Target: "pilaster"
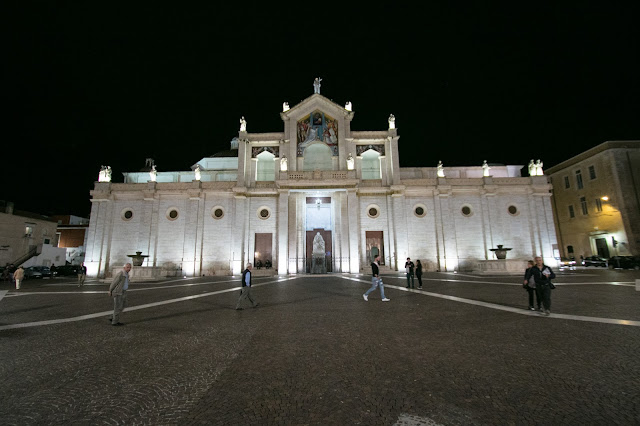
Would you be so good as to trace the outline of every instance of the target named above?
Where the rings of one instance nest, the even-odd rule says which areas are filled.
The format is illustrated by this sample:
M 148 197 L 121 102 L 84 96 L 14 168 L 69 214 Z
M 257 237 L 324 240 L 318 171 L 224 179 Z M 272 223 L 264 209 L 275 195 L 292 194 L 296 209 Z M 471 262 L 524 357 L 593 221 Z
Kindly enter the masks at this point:
M 277 233 L 277 256 L 278 260 L 277 265 L 279 275 L 286 275 L 288 272 L 288 244 L 289 240 L 288 236 L 289 211 L 289 190 L 280 190 L 278 198 L 278 219 L 276 231 Z

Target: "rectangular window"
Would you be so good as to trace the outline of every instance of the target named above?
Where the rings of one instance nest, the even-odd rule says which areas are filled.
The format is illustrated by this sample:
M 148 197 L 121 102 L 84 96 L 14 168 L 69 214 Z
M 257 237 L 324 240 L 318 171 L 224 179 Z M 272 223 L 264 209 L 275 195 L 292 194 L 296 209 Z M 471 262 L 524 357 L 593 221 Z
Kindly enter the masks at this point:
M 26 226 L 25 229 L 25 236 L 30 237 L 33 235 L 33 227 L 29 226 Z
M 596 210 L 598 212 L 602 212 L 602 202 L 600 198 L 596 198 L 595 200 Z
M 588 215 L 588 212 L 586 198 L 584 197 L 580 197 L 580 202 L 583 216 L 584 215 Z
M 576 174 L 577 189 L 583 189 L 583 181 L 582 179 L 581 170 L 576 170 L 575 174 Z
M 591 180 L 596 179 L 596 177 L 595 166 L 591 165 L 588 169 L 589 171 L 589 175 Z
M 570 181 L 569 176 L 564 176 L 565 189 L 569 189 L 570 187 Z
M 569 211 L 569 216 L 570 218 L 574 218 L 575 216 L 575 214 L 573 205 L 569 205 L 568 207 Z

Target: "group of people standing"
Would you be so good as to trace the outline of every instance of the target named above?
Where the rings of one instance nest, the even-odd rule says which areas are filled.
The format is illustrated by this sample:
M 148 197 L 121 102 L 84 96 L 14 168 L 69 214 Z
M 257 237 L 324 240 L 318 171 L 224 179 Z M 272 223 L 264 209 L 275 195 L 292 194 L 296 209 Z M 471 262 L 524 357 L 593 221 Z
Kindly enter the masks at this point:
M 551 290 L 555 287 L 551 281 L 556 276 L 552 269 L 543 263 L 542 257 L 538 256 L 528 262 L 528 267 L 525 272 L 523 287 L 528 291 L 529 305 L 529 309 L 535 312 L 534 301 L 534 292 L 536 297 L 537 309 L 543 315 L 549 316 L 551 304 Z
M 416 264 L 413 263 L 409 257 L 408 257 L 405 264 L 405 268 L 407 280 L 407 284 L 406 288 L 415 288 L 414 283 L 415 283 L 414 276 L 417 277 L 419 285 L 418 289 L 422 289 L 422 265 L 420 260 L 416 260 Z

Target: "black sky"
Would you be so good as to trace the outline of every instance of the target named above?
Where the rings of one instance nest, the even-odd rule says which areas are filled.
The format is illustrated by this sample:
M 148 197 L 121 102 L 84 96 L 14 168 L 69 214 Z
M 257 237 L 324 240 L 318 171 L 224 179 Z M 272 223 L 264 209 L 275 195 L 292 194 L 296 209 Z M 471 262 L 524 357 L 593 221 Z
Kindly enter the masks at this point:
M 3 96 L 5 103 L 1 199 L 15 202 L 17 209 L 47 214 L 73 214 L 89 217 L 89 194 L 101 165 L 111 165 L 115 182 L 122 182 L 122 172 L 139 170 L 148 156 L 155 159 L 159 171 L 186 170 L 201 158 L 227 148 L 237 132 L 239 116 L 246 116 L 249 132 L 280 132 L 283 128 L 279 114 L 284 100 L 293 106 L 313 93 L 313 78 L 322 77 L 322 94 L 340 105 L 351 100 L 355 113 L 351 130 L 386 130 L 388 114 L 394 113 L 399 133 L 401 166 L 435 166 L 439 159 L 447 166 L 488 163 L 525 164 L 532 158 L 542 159 L 547 168 L 607 140 L 640 139 L 640 86 L 638 79 L 640 60 L 639 7 L 615 2 L 539 2 L 529 7 L 480 1 L 473 6 L 450 5 L 410 7 L 399 2 L 336 5 L 298 2 L 287 8 L 271 2 L 220 4 L 200 8 L 60 2 L 2 5 L 7 35 L 3 41 Z

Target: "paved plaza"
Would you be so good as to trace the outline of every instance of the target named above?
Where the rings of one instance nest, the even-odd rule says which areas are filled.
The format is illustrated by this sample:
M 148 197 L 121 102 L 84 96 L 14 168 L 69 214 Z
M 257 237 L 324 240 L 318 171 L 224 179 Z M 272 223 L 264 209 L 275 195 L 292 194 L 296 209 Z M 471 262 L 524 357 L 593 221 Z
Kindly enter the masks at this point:
M 2 283 L 0 306 L 0 417 L 2 425 L 69 424 L 128 424 L 173 425 L 219 424 L 242 425 L 286 424 L 303 425 L 631 425 L 640 423 L 640 293 L 633 284 L 640 272 L 586 268 L 557 274 L 550 318 L 527 310 L 527 296 L 520 276 L 503 277 L 444 273 L 426 273 L 423 290 L 407 290 L 403 275 L 384 275 L 386 304 L 375 291 L 366 303 L 361 296 L 370 286 L 370 276 L 337 275 L 254 278 L 254 294 L 260 304 L 258 308 L 233 309 L 239 294 L 239 277 L 213 277 L 132 284 L 128 308 L 121 317 L 124 327 L 112 327 L 108 321 L 113 303 L 106 293 L 108 284 L 90 280 L 82 289 L 63 279 L 27 281 L 19 292 Z

